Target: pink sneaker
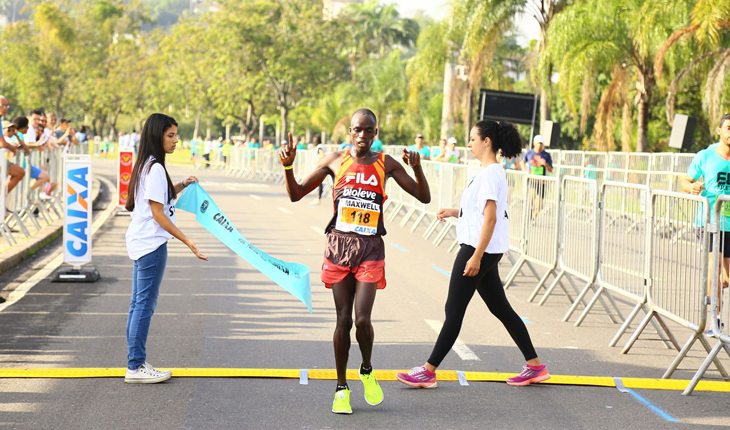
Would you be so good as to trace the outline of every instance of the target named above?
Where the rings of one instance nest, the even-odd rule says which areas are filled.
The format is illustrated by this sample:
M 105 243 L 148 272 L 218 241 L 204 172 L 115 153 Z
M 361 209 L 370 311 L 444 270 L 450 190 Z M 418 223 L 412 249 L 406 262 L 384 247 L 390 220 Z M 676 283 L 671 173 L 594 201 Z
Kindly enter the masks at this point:
M 515 386 L 524 386 L 544 381 L 550 378 L 550 375 L 545 365 L 543 364 L 537 367 L 532 367 L 528 365 L 524 365 L 520 374 L 507 379 L 507 384 Z
M 401 382 L 409 386 L 417 388 L 436 388 L 437 386 L 436 373 L 429 371 L 420 365 L 419 367 L 415 367 L 408 373 L 397 373 L 396 378 Z

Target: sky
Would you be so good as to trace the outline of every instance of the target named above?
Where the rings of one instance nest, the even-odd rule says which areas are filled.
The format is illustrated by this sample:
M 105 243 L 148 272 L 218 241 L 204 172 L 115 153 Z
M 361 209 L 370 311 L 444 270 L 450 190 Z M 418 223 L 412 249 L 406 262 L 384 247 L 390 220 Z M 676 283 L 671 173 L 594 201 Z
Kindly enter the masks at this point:
M 418 11 L 423 11 L 428 15 L 436 19 L 443 19 L 448 13 L 450 0 L 383 0 L 383 3 L 395 3 L 401 15 L 410 17 Z M 527 45 L 530 40 L 539 38 L 539 27 L 535 20 L 526 15 L 517 16 L 517 24 L 518 42 L 523 45 Z

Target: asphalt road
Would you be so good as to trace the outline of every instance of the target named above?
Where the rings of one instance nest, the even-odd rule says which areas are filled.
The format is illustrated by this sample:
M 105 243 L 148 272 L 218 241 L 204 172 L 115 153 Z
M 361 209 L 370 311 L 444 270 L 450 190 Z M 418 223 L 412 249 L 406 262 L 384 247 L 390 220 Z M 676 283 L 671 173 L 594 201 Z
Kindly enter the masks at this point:
M 730 393 L 699 391 L 689 397 L 668 390 L 637 390 L 624 394 L 615 388 L 543 384 L 520 388 L 493 382 L 441 382 L 436 390 L 413 390 L 393 381 L 382 381 L 386 401 L 375 408 L 364 403 L 360 381 L 351 381 L 353 416 L 337 416 L 330 412 L 335 381 L 311 380 L 304 386 L 296 379 L 176 378 L 159 385 L 126 385 L 121 378 L 63 379 L 0 379 L 0 427 L 27 429 L 256 429 L 263 428 L 462 429 L 472 428 L 549 429 L 625 428 L 652 429 L 730 425 Z M 224 176 L 220 171 L 171 167 L 172 180 L 194 174 L 244 236 L 265 251 L 284 260 L 304 263 L 311 267 L 314 311 L 307 314 L 305 307 L 204 231 L 189 214 L 178 211 L 178 224 L 211 259 L 207 262 L 198 261 L 181 243 L 170 242 L 167 268 L 148 343 L 148 360 L 160 368 L 219 368 L 334 369 L 331 339 L 335 318 L 331 295 L 318 281 L 325 239 L 322 231 L 332 212 L 329 203 L 315 204 L 312 196 L 292 205 L 281 186 Z M 94 238 L 94 262 L 103 279 L 95 284 L 59 284 L 42 280 L 21 300 L 0 313 L 0 366 L 6 368 L 48 367 L 121 368 L 126 364 L 125 327 L 132 271 L 123 240 L 129 217 L 113 216 Z M 376 340 L 373 362 L 375 369 L 405 369 L 422 364 L 429 354 L 441 322 L 453 255 L 386 219 L 387 288 L 378 293 L 373 314 Z M 516 310 L 525 320 L 538 352 L 554 375 L 578 375 L 659 378 L 674 356 L 649 329 L 627 356 L 606 345 L 618 327 L 599 311 L 594 311 L 580 328 L 560 321 L 570 303 L 558 294 L 541 307 L 526 300 L 538 280 L 521 274 L 507 294 Z M 504 329 L 476 296 L 465 318 L 459 353 L 452 351 L 440 368 L 466 371 L 519 372 L 523 359 Z M 705 356 L 696 346 L 674 377 L 688 379 Z M 349 368 L 356 369 L 361 360 L 354 333 Z M 111 162 L 95 161 L 96 174 L 109 174 Z M 511 265 L 505 257 L 500 270 L 504 278 Z M 690 333 L 676 329 L 681 342 Z M 50 258 L 55 250 L 51 248 L 39 258 Z

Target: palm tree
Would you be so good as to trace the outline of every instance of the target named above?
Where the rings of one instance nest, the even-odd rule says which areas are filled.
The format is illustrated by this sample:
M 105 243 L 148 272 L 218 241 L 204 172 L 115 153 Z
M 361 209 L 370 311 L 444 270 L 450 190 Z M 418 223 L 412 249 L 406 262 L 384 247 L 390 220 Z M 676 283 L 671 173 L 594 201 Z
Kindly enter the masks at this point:
M 714 62 L 707 74 L 705 82 L 705 95 L 703 99 L 705 110 L 710 118 L 717 118 L 720 105 L 721 93 L 730 64 L 730 39 L 727 34 L 730 29 L 730 1 L 698 0 L 692 9 L 691 18 L 688 24 L 674 31 L 664 42 L 658 52 L 654 61 L 655 74 L 658 78 L 662 77 L 666 60 L 671 48 L 684 40 L 689 38 L 693 55 L 691 61 L 687 62 L 675 75 L 669 87 L 666 102 L 667 122 L 671 124 L 674 117 L 674 105 L 680 83 L 696 68 Z
M 414 47 L 420 30 L 418 23 L 413 19 L 401 17 L 395 5 L 391 4 L 383 5 L 377 0 L 370 0 L 361 4 L 351 4 L 344 15 L 345 23 L 350 30 L 352 41 L 348 49 L 348 59 L 353 75 L 356 71 L 356 67 L 365 59 L 371 56 L 384 57 L 392 48 L 399 47 L 410 48 Z
M 623 106 L 626 100 L 634 99 L 632 103 L 636 110 L 636 125 L 637 131 L 636 152 L 644 152 L 648 147 L 648 123 L 651 105 L 657 90 L 657 84 L 653 61 L 660 46 L 682 18 L 683 12 L 678 5 L 661 2 L 645 2 L 641 0 L 587 0 L 565 8 L 562 13 L 556 15 L 548 32 L 550 43 L 548 47 L 549 60 L 555 64 L 560 75 L 559 89 L 574 113 L 577 113 L 576 95 L 595 86 L 599 75 L 610 76 L 610 81 L 617 81 L 605 87 L 597 110 L 605 115 L 598 115 L 594 137 L 599 138 L 598 146 L 609 149 L 605 136 L 612 133 L 611 108 L 618 103 Z M 627 117 L 625 107 L 622 116 Z M 620 94 L 606 94 L 607 91 Z
M 540 27 L 540 33 L 541 37 L 537 46 L 537 50 L 538 58 L 542 58 L 547 51 L 548 39 L 548 32 L 551 22 L 555 15 L 559 13 L 569 4 L 569 0 L 523 0 L 525 12 L 533 17 Z M 550 96 L 552 83 L 551 78 L 553 68 L 552 64 L 547 62 L 539 63 L 537 70 L 537 82 L 540 89 L 540 119 L 545 120 L 550 120 Z
M 449 40 L 453 47 L 458 46 L 455 51 L 458 61 L 466 66 L 468 70 L 468 77 L 465 83 L 463 111 L 464 127 L 467 135 L 471 127 L 474 99 L 481 83 L 484 70 L 487 65 L 492 62 L 499 43 L 513 25 L 513 18 L 522 7 L 522 2 L 511 0 L 466 0 L 454 2 L 450 19 Z M 450 103 L 448 99 L 443 103 Z

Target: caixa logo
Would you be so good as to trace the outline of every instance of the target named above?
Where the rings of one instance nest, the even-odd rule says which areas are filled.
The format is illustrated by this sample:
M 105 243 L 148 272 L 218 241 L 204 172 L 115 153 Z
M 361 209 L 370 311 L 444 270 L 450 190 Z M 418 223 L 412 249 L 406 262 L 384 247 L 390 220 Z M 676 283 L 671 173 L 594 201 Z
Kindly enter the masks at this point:
M 87 254 L 89 247 L 89 233 L 90 223 L 89 216 L 90 204 L 88 199 L 89 189 L 88 175 L 90 171 L 88 167 L 67 170 L 66 232 L 68 234 L 64 236 L 66 251 L 72 256 L 78 258 L 82 258 Z
M 206 212 L 209 205 L 209 204 L 208 200 L 204 200 L 202 204 L 201 205 L 200 209 L 201 213 L 205 213 Z

